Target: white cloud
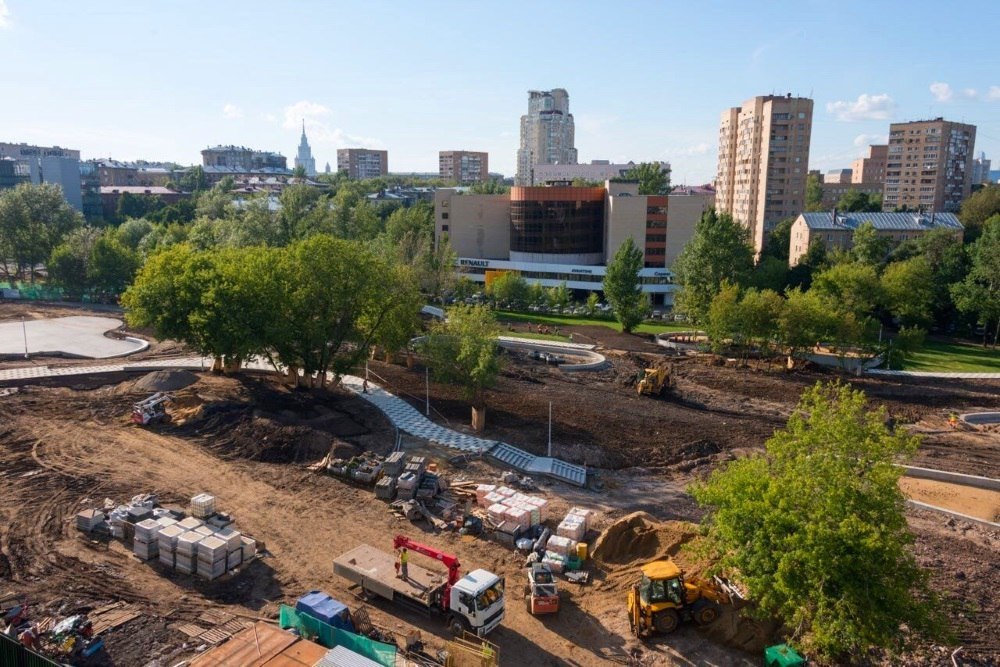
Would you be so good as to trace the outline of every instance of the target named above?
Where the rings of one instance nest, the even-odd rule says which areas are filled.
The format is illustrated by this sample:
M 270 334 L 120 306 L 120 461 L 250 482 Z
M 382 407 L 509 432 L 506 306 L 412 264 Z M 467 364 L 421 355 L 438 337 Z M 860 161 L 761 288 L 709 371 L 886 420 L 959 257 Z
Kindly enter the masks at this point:
M 0 0 L 0 29 L 9 28 L 11 25 L 9 8 L 7 7 L 6 0 Z
M 991 101 L 995 101 L 1000 100 L 1000 86 L 991 86 L 987 95 L 987 99 Z
M 854 146 L 859 147 L 866 147 L 875 144 L 886 144 L 888 141 L 888 135 L 882 134 L 859 134 L 853 141 Z
M 954 92 L 952 88 L 949 84 L 942 82 L 934 82 L 928 88 L 937 101 L 944 102 L 951 100 L 954 96 Z
M 961 93 L 964 98 L 971 100 L 976 100 L 979 98 L 979 94 L 977 90 L 972 88 L 965 88 Z
M 873 95 L 865 94 L 860 94 L 856 101 L 838 101 L 826 103 L 827 111 L 835 115 L 837 120 L 844 121 L 875 120 L 885 120 L 890 118 L 895 108 L 895 103 L 887 93 Z
M 241 108 L 237 106 L 230 103 L 226 103 L 223 108 L 223 114 L 225 118 L 230 119 L 238 119 L 243 117 L 243 112 Z
M 707 142 L 702 142 L 697 144 L 680 150 L 678 154 L 687 156 L 704 155 L 708 153 L 713 147 Z
M 331 144 L 337 147 L 356 146 L 371 148 L 382 147 L 379 139 L 348 134 L 341 129 L 331 127 L 324 119 L 332 113 L 329 108 L 321 104 L 303 100 L 284 108 L 282 126 L 286 129 L 299 130 L 304 121 L 307 134 L 311 143 L 324 144 Z

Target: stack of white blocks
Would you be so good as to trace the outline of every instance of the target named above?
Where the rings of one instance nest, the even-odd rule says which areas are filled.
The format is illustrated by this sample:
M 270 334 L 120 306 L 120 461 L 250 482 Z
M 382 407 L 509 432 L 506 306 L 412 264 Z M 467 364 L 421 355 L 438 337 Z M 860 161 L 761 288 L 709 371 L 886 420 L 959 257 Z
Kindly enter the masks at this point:
M 543 523 L 547 518 L 548 500 L 535 496 L 523 494 L 504 486 L 481 484 L 476 489 L 477 504 L 487 510 L 488 515 L 492 522 L 498 525 L 504 523 L 509 527 L 514 527 L 519 531 Z
M 175 568 L 175 557 L 178 538 L 186 531 L 175 523 L 174 525 L 170 525 L 163 528 L 159 531 L 158 539 L 159 559 L 161 563 L 171 568 Z
M 158 556 L 158 536 L 159 532 L 162 527 L 156 520 L 150 519 L 146 519 L 135 525 L 135 531 L 133 545 L 133 553 L 143 561 L 147 561 Z
M 198 544 L 203 540 L 205 536 L 192 530 L 188 530 L 177 538 L 175 559 L 177 571 L 186 574 L 192 574 L 195 570 L 197 559 Z
M 206 536 L 197 544 L 197 571 L 198 575 L 209 580 L 213 580 L 225 574 L 227 562 L 226 542 L 215 536 Z

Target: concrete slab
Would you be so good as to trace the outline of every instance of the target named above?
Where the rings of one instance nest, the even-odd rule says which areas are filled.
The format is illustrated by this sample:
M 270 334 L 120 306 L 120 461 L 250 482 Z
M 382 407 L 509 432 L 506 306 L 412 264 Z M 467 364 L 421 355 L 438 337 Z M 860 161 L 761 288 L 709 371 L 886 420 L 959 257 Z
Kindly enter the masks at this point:
M 26 340 L 28 355 L 56 355 L 72 357 L 101 359 L 125 356 L 148 348 L 148 342 L 135 338 L 116 339 L 105 336 L 105 332 L 122 327 L 123 321 L 114 318 L 86 316 L 67 317 L 37 320 L 0 322 L 0 356 L 24 357 Z

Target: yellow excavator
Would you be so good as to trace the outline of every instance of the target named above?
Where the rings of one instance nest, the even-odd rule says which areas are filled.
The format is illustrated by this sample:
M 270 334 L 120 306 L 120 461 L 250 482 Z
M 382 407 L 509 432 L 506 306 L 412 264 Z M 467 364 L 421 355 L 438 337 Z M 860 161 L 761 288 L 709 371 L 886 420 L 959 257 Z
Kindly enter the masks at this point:
M 638 395 L 662 396 L 666 389 L 670 386 L 672 375 L 670 366 L 658 366 L 656 367 L 646 368 L 640 375 L 636 384 Z
M 723 579 L 717 577 L 709 580 L 693 576 L 686 577 L 671 559 L 649 562 L 641 568 L 642 578 L 629 589 L 627 601 L 629 620 L 633 634 L 641 639 L 655 633 L 669 633 L 676 629 L 682 620 L 692 620 L 699 625 L 707 625 L 717 620 L 721 612 L 721 605 L 733 603 L 742 597 L 738 590 Z

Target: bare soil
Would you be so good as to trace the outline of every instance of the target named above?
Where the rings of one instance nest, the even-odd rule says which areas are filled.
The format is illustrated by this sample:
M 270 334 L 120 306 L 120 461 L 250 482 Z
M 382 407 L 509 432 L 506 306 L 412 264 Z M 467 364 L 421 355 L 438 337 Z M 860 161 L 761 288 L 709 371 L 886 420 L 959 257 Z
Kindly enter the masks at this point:
M 430 532 L 391 515 L 371 491 L 306 469 L 332 449 L 342 456 L 364 449 L 386 452 L 394 443 L 394 430 L 378 411 L 355 397 L 333 390 L 290 390 L 254 373 L 232 378 L 199 373 L 197 382 L 174 392 L 173 425 L 141 429 L 128 421 L 132 401 L 149 393 L 131 384 L 138 376 L 90 376 L 21 386 L 18 392 L 0 396 L 0 591 L 29 595 L 39 615 L 66 616 L 119 599 L 136 604 L 145 616 L 110 633 L 105 664 L 143 665 L 156 656 L 171 655 L 171 664 L 191 655 L 187 637 L 168 626 L 216 609 L 253 617 L 273 618 L 279 605 L 317 588 L 356 606 L 361 604 L 332 570 L 332 558 L 362 542 L 390 549 L 392 535 L 403 532 L 458 555 L 466 568 L 485 567 L 508 577 L 508 617 L 495 636 L 505 665 L 681 664 L 758 665 L 760 653 L 733 648 L 749 636 L 768 636 L 768 628 L 745 629 L 734 617 L 710 632 L 685 625 L 674 634 L 641 645 L 629 636 L 623 594 L 637 573 L 637 559 L 672 553 L 694 572 L 701 566 L 676 550 L 689 536 L 686 525 L 702 516 L 684 486 L 725 461 L 757 448 L 784 423 L 804 388 L 837 376 L 813 369 L 792 373 L 683 361 L 674 364 L 675 386 L 664 399 L 641 397 L 635 393 L 634 376 L 657 354 L 651 343 L 630 341 L 625 351 L 604 350 L 613 363 L 605 372 L 569 374 L 541 364 L 513 360 L 488 398 L 487 437 L 511 442 L 537 453 L 545 452 L 549 401 L 553 404 L 554 455 L 598 467 L 596 489 L 578 489 L 543 480 L 541 493 L 552 501 L 553 516 L 576 504 L 596 508 L 599 532 L 635 511 L 645 511 L 664 526 L 624 538 L 596 570 L 592 585 L 561 584 L 564 605 L 556 617 L 531 617 L 519 602 L 522 559 L 495 543 Z M 208 583 L 139 563 L 116 542 L 91 542 L 75 530 L 74 514 L 109 497 L 121 501 L 141 492 L 156 492 L 164 503 L 181 509 L 195 493 L 212 493 L 241 529 L 265 542 L 268 555 L 232 579 Z M 917 558 L 931 573 L 931 584 L 948 598 L 964 665 L 1000 662 L 1000 599 L 995 582 L 1000 580 L 1000 535 L 932 513 L 910 511 Z M 925 436 L 917 464 L 995 477 L 1000 476 L 999 434 L 950 429 L 946 421 L 949 412 L 1000 408 L 1000 382 L 937 381 L 933 383 L 850 377 L 890 419 Z M 439 621 L 377 602 L 370 609 L 374 622 L 398 633 L 417 627 L 432 644 L 442 644 L 447 632 Z M 432 419 L 456 429 L 467 428 L 470 410 L 454 388 L 430 383 Z M 423 410 L 424 371 L 371 362 L 389 388 Z M 499 470 L 481 461 L 456 470 L 442 463 L 451 454 L 406 437 L 405 445 L 437 458 L 452 477 L 494 482 Z M 950 648 L 925 646 L 904 659 L 909 664 L 951 665 Z M 183 353 L 180 346 L 160 349 L 163 355 Z
M 905 477 L 900 480 L 900 486 L 905 494 L 911 499 L 996 523 L 1000 516 L 1000 492 L 946 482 L 917 478 Z

